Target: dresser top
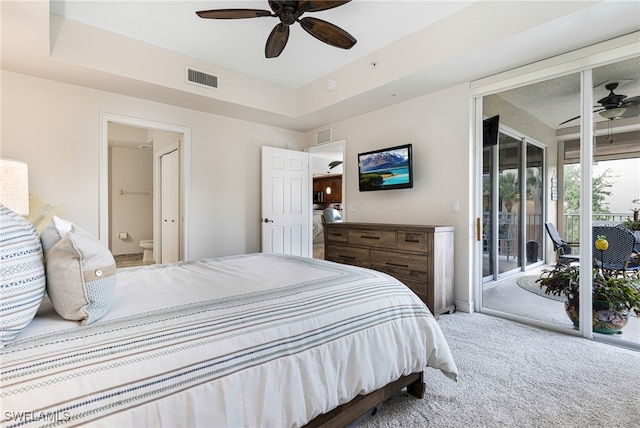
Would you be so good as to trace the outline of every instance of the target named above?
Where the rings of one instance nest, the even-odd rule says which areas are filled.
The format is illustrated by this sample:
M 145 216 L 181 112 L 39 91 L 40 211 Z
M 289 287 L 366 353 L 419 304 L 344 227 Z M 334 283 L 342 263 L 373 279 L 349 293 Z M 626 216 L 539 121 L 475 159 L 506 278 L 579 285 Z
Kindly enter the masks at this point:
M 435 232 L 440 232 L 455 231 L 455 226 L 427 225 L 398 224 L 378 223 L 371 223 L 349 222 L 338 222 L 336 223 L 324 223 L 324 227 L 348 228 L 386 230 L 400 230 L 407 231 L 420 230 L 422 231 L 427 230 Z

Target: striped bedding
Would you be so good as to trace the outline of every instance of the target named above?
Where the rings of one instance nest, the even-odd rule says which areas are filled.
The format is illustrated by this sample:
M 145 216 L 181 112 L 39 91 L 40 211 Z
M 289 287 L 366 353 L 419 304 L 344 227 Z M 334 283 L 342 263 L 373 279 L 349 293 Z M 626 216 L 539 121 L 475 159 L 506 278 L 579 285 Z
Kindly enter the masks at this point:
M 46 300 L 29 326 L 11 344 L 0 350 L 1 371 L 0 400 L 3 427 L 42 427 L 86 424 L 92 426 L 181 426 L 280 427 L 299 426 L 349 400 L 379 388 L 401 376 L 432 367 L 455 379 L 458 372 L 443 334 L 424 304 L 406 287 L 389 276 L 375 271 L 318 260 L 270 254 L 254 254 L 118 270 L 115 302 L 107 316 L 88 327 L 59 318 Z

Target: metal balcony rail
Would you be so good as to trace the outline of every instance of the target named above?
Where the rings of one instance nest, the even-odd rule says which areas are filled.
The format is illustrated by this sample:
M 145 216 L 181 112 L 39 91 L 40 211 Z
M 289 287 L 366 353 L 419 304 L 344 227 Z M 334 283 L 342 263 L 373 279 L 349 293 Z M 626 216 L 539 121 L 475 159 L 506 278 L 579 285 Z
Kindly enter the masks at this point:
M 564 240 L 568 242 L 579 242 L 580 232 L 580 214 L 564 214 L 563 216 L 564 220 L 562 234 Z M 614 226 L 619 224 L 626 219 L 633 215 L 629 213 L 593 213 L 592 221 L 594 226 Z

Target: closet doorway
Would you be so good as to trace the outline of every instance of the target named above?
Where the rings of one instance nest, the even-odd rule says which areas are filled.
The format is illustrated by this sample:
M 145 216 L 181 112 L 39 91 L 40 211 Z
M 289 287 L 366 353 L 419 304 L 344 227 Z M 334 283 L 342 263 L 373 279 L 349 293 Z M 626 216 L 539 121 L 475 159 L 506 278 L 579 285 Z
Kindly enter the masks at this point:
M 188 128 L 104 114 L 101 123 L 101 187 L 100 238 L 111 250 L 119 267 L 158 263 L 168 263 L 187 259 L 186 233 L 188 186 L 186 182 L 189 160 L 186 155 L 189 151 L 190 136 Z

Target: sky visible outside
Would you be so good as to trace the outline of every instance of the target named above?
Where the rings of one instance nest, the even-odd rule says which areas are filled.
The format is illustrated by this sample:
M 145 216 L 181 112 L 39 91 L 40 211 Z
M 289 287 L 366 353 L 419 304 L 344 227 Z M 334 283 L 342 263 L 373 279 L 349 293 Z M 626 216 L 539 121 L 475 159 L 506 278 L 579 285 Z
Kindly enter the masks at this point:
M 640 158 L 634 158 L 632 159 L 626 159 L 606 161 L 600 161 L 593 166 L 592 173 L 594 177 L 603 173 L 606 169 L 611 168 L 610 175 L 613 186 L 610 190 L 612 194 L 606 199 L 611 213 L 616 213 L 632 215 L 631 208 L 640 208 L 640 204 L 633 204 L 632 200 L 640 198 Z

